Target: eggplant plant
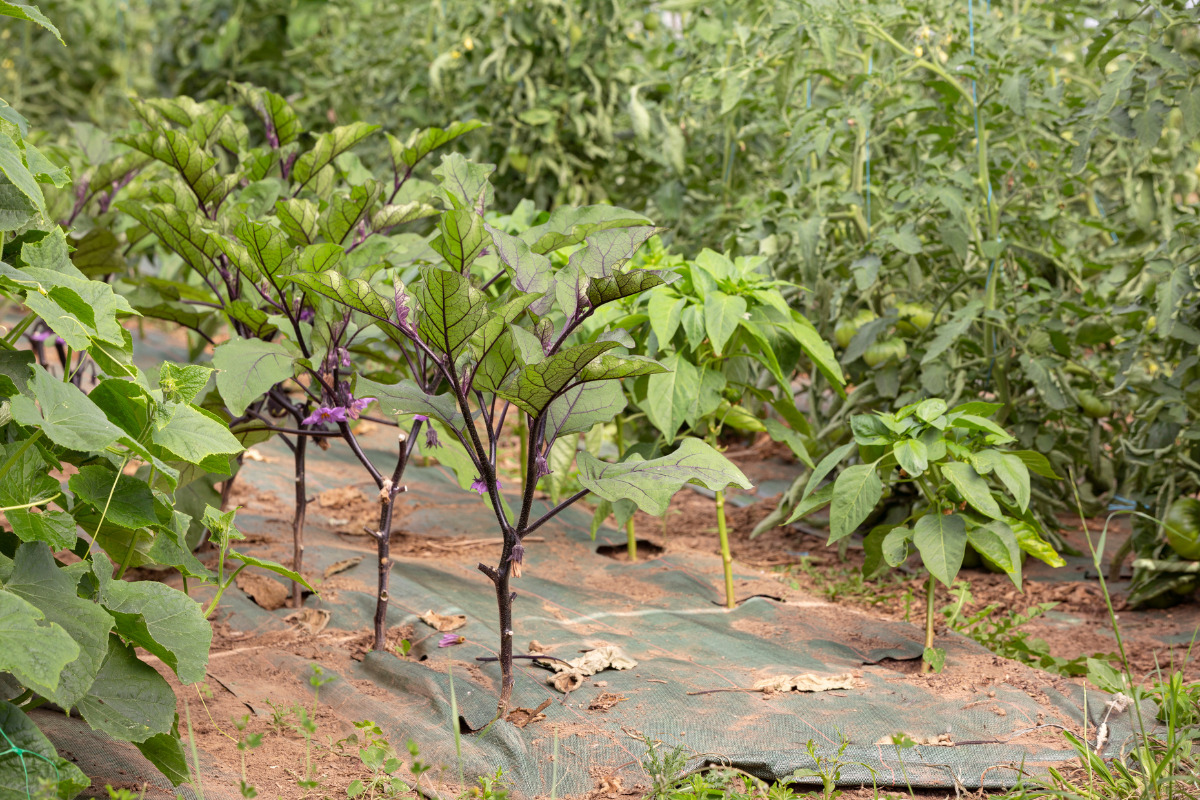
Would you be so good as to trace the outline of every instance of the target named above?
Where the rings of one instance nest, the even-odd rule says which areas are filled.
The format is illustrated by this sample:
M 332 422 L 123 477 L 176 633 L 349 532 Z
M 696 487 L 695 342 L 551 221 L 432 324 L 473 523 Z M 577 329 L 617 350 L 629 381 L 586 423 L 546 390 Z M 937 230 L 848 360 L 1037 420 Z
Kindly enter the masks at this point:
M 1016 439 L 990 418 L 1002 408 L 1001 404 L 976 401 L 949 408 L 944 400 L 933 398 L 904 406 L 893 413 L 862 414 L 850 418 L 854 440 L 830 452 L 814 467 L 788 523 L 829 504 L 829 545 L 849 537 L 870 518 L 885 497 L 885 486 L 894 497 L 911 488 L 916 493 L 902 521 L 874 525 L 866 535 L 864 573 L 869 576 L 905 563 L 914 549 L 927 569 L 924 670 L 942 670 L 945 651 L 934 646 L 935 580 L 950 588 L 969 551 L 974 551 L 985 563 L 1007 574 L 1020 591 L 1023 554 L 1028 553 L 1055 567 L 1065 564 L 1057 553 L 1042 537 L 1043 526 L 1031 509 L 1030 472 L 1053 480 L 1058 478 L 1046 457 L 1034 451 L 1006 449 Z M 856 450 L 861 462 L 844 468 L 832 483 L 820 484 L 833 470 Z
M 460 482 L 489 501 L 503 540 L 496 563 L 478 565 L 495 589 L 500 635 L 499 662 L 503 673 L 496 717 L 502 718 L 511 705 L 514 678 L 513 579 L 520 578 L 527 536 L 590 493 L 608 502 L 630 501 L 652 514 L 663 514 L 671 496 L 687 482 L 697 482 L 713 490 L 751 485 L 738 469 L 700 438 L 685 438 L 673 452 L 648 461 L 637 455 L 609 464 L 584 451 L 576 453 L 581 489 L 552 507 L 534 509 L 538 483 L 549 471 L 547 456 L 558 441 L 577 441 L 582 432 L 612 420 L 626 405 L 621 379 L 665 373 L 668 368 L 649 358 L 626 353 L 633 343 L 627 331 L 612 325 L 584 334 L 584 323 L 607 305 L 678 279 L 669 271 L 628 268 L 632 255 L 656 231 L 639 215 L 612 207 L 565 208 L 517 236 L 489 225 L 483 217 L 493 193 L 488 178 L 493 168 L 455 159 L 443 160 L 442 194 L 448 208 L 437 220 L 438 235 L 431 244 L 441 261 L 421 266 L 416 279 L 406 284 L 394 276 L 390 288 L 336 272 L 294 273 L 291 279 L 354 310 L 407 342 L 406 356 L 433 372 L 424 385 L 410 379 L 387 385 L 359 380 L 356 392 L 371 391 L 387 414 L 426 417 L 458 455 Z M 527 478 L 513 507 L 504 493 L 496 463 L 505 427 L 520 419 L 524 423 Z M 558 269 L 548 253 L 581 244 Z
M 123 215 L 138 223 L 125 234 L 134 250 L 156 256 L 157 274 L 127 268 L 120 275 L 137 311 L 184 326 L 195 334 L 201 350 L 211 348 L 218 392 L 205 403 L 228 417 L 231 430 L 247 446 L 277 434 L 294 455 L 293 572 L 302 575 L 307 494 L 306 465 L 309 440 L 344 439 L 382 490 L 384 477 L 359 446 L 350 423 L 364 414 L 370 399 L 351 396 L 346 379 L 384 342 L 382 332 L 356 324 L 352 312 L 281 278 L 284 274 L 335 269 L 354 277 L 400 263 L 425 246 L 422 236 L 399 230 L 437 212 L 426 201 L 433 185 L 413 176 L 428 154 L 483 124 L 475 121 L 414 132 L 406 141 L 388 135 L 390 169 L 378 180 L 351 151 L 380 128 L 359 122 L 337 128 L 308 140 L 296 114 L 283 98 L 258 86 L 235 86 L 259 128 L 254 135 L 233 106 L 187 98 L 133 100 L 143 130 L 118 138 L 119 151 L 89 170 L 68 216 L 107 231 Z M 85 250 L 111 271 L 120 239 L 111 233 Z M 401 448 L 389 488 L 388 520 L 408 451 Z M 176 254 L 183 266 L 174 273 L 162 264 L 166 253 Z M 302 582 L 292 581 L 292 605 L 300 606 Z M 224 505 L 232 481 L 226 480 L 220 505 Z M 229 336 L 218 345 L 222 328 Z

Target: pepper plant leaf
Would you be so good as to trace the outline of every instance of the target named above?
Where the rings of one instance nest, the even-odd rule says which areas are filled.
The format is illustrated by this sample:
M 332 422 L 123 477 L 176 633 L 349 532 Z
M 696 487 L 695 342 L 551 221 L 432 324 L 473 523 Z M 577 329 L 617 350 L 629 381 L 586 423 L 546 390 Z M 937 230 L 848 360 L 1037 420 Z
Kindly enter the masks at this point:
M 830 530 L 829 543 L 833 543 L 847 537 L 865 521 L 882 496 L 883 487 L 874 464 L 860 464 L 846 468 L 838 477 L 834 485 L 830 515 Z
M 1003 520 L 994 520 L 983 526 L 972 526 L 967 531 L 967 540 L 975 550 L 1008 575 L 1016 587 L 1020 591 L 1022 578 L 1021 551 L 1015 535 L 1010 526 Z
M 943 514 L 935 510 L 919 518 L 913 527 L 913 541 L 919 552 L 926 569 L 938 580 L 948 587 L 952 584 L 961 567 L 967 542 L 966 525 L 963 517 L 957 514 Z
M 702 440 L 688 437 L 671 454 L 647 461 L 635 455 L 625 461 L 613 464 L 600 461 L 587 452 L 578 452 L 579 481 L 582 486 L 600 497 L 613 503 L 623 500 L 632 501 L 645 512 L 655 516 L 664 514 L 673 495 L 687 483 L 696 483 L 716 492 L 732 485 L 748 490 L 753 485 L 735 465 Z
M 960 462 L 948 462 L 940 465 L 942 474 L 955 488 L 966 502 L 981 513 L 993 519 L 1002 519 L 1002 513 L 986 482 L 971 465 Z

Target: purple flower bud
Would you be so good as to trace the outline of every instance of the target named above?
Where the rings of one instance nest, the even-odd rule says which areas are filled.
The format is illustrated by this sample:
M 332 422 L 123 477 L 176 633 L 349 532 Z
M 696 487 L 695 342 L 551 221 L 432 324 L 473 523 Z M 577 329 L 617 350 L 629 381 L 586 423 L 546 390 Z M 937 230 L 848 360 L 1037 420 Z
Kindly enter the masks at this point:
M 547 460 L 544 454 L 538 454 L 535 458 L 534 470 L 535 472 L 535 481 L 552 473 L 548 465 Z
M 426 429 L 426 434 L 425 445 L 426 449 L 437 448 L 441 446 L 436 430 L 431 424 Z
M 339 349 L 340 363 L 343 368 L 349 368 L 351 364 L 349 351 L 343 347 Z
M 39 343 L 45 342 L 49 337 L 53 335 L 53 331 L 48 330 L 39 331 L 29 334 L 29 337 L 32 342 Z
M 517 564 L 523 563 L 524 551 L 523 543 L 518 543 L 513 546 L 509 559 L 510 562 L 519 563 Z
M 445 633 L 437 646 L 441 648 L 458 645 L 464 643 L 465 639 L 460 635 L 452 633 Z
M 487 486 L 482 478 L 477 477 L 470 486 L 471 490 L 476 491 L 481 496 L 485 494 L 487 490 Z
M 299 311 L 298 320 L 301 322 L 310 322 L 314 319 L 315 315 L 314 309 L 308 307 L 304 307 Z

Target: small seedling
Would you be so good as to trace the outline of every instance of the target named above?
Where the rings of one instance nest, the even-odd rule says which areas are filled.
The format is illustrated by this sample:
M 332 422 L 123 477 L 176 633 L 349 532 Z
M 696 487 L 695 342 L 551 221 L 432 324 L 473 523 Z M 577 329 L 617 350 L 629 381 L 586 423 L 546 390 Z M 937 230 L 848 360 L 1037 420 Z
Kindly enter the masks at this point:
M 335 674 L 326 675 L 324 669 L 315 663 L 310 666 L 311 672 L 308 682 L 314 690 L 314 708 L 319 702 L 319 692 L 321 687 L 336 680 L 339 677 Z
M 257 789 L 247 781 L 246 764 L 246 752 L 261 746 L 263 738 L 262 733 L 245 733 L 249 723 L 249 714 L 245 714 L 240 720 L 233 720 L 234 727 L 239 731 L 239 737 L 237 743 L 239 754 L 241 774 L 241 778 L 239 787 L 242 797 L 251 800 L 258 795 Z

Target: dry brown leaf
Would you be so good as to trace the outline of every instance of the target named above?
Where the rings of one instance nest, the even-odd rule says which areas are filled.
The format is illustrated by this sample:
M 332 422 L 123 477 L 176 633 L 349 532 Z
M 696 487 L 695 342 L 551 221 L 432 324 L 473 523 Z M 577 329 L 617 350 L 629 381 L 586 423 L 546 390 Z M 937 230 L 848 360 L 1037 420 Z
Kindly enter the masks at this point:
M 305 607 L 284 617 L 285 622 L 296 625 L 312 635 L 316 635 L 322 632 L 328 625 L 331 615 L 329 610 Z
M 364 556 L 357 556 L 338 561 L 332 564 L 323 571 L 323 578 L 327 579 L 335 575 L 349 570 L 356 566 L 364 560 Z
M 856 687 L 856 681 L 853 673 L 847 673 L 831 676 L 822 676 L 809 673 L 792 676 L 770 676 L 757 681 L 752 685 L 751 690 L 767 693 L 788 692 L 792 691 L 805 692 L 819 692 L 840 689 L 852 689 Z
M 439 632 L 450 632 L 465 626 L 468 618 L 464 615 L 443 615 L 437 614 L 430 610 L 420 616 L 421 620 Z
M 519 728 L 523 728 L 532 723 L 545 719 L 546 715 L 542 712 L 553 702 L 549 699 L 547 699 L 535 709 L 531 709 L 518 707 L 511 710 L 506 717 L 506 720 L 512 723 Z
M 600 711 L 606 711 L 614 707 L 619 703 L 628 698 L 609 692 L 603 692 L 590 702 L 587 710 Z
M 568 662 L 558 661 L 536 661 L 539 665 L 547 666 L 557 673 L 549 678 L 547 682 L 563 693 L 567 693 L 576 689 L 583 683 L 585 678 L 607 669 L 623 670 L 637 667 L 637 662 L 624 653 L 620 648 L 608 644 L 589 651 L 582 656 Z
M 598 787 L 598 791 L 610 794 L 619 794 L 624 792 L 623 782 L 621 778 L 617 776 L 603 776 L 600 780 Z
M 241 572 L 236 581 L 236 585 L 258 605 L 264 609 L 270 611 L 284 607 L 290 595 L 289 589 L 279 582 L 255 573 Z
M 257 462 L 270 462 L 270 460 L 254 448 L 249 448 L 243 454 L 246 459 Z

